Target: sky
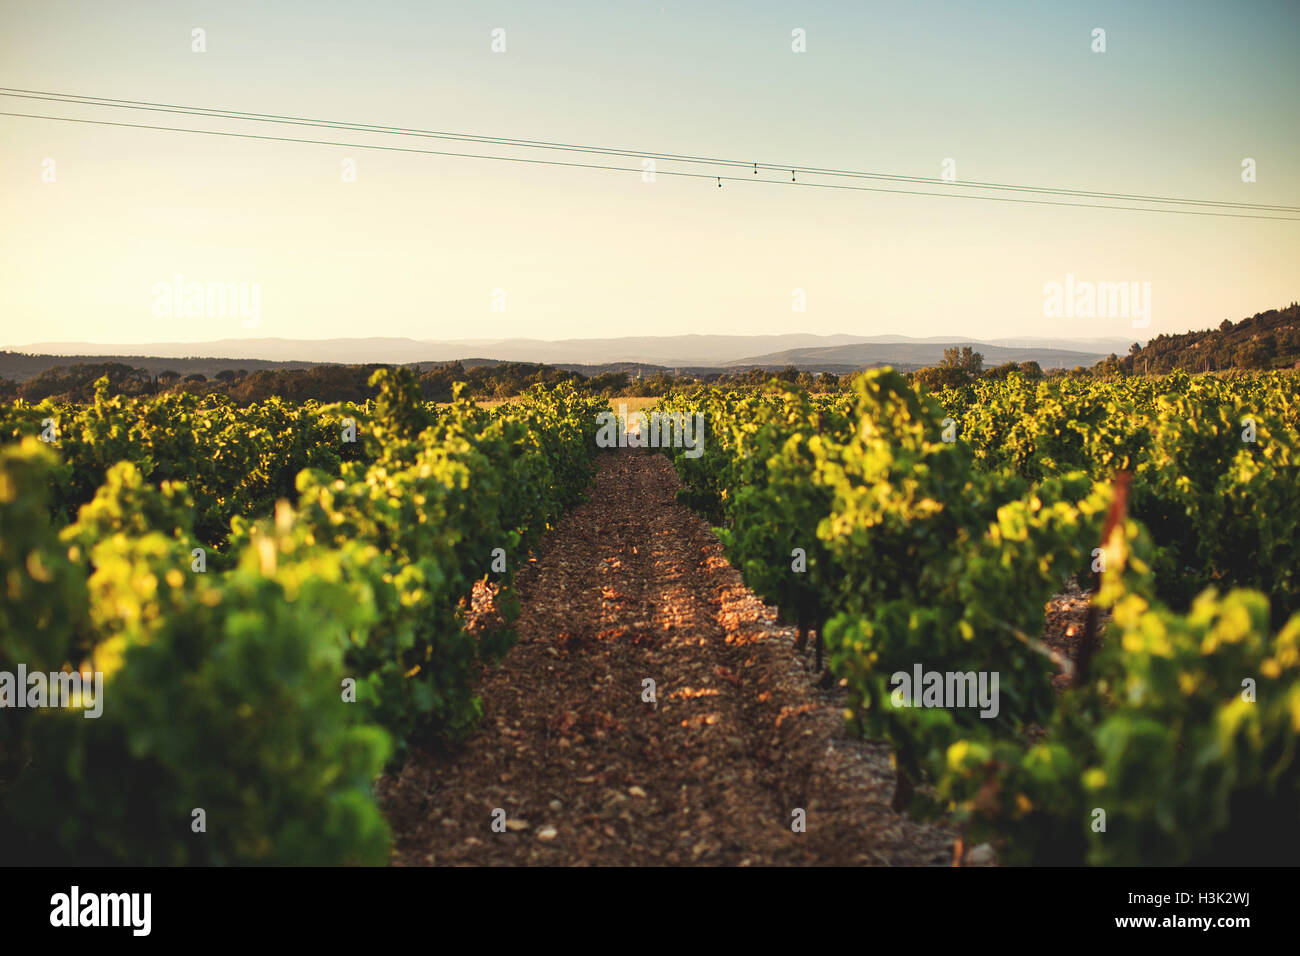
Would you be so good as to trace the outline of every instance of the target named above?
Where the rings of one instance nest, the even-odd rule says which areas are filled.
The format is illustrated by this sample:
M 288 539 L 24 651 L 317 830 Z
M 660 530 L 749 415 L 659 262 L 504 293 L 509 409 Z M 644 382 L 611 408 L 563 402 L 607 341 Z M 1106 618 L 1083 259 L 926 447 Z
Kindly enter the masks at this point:
M 1300 299 L 1300 223 L 1019 204 L 790 185 L 788 173 L 765 170 L 740 182 L 663 175 L 673 169 L 732 176 L 735 168 L 658 164 L 654 182 L 643 182 L 641 161 L 45 102 L 0 96 L 0 111 L 341 141 L 340 147 L 0 117 L 0 346 L 52 341 L 181 342 L 259 336 L 290 338 L 405 336 L 420 339 L 558 338 L 626 335 L 819 333 L 1144 339 L 1233 320 Z M 1300 207 L 1300 5 L 1296 2 L 1011 3 L 541 2 L 257 2 L 0 0 L 0 87 L 769 163 L 937 177 L 951 158 L 956 179 Z M 1045 286 L 1071 282 L 1150 283 L 1150 324 L 1137 330 L 1129 316 L 1050 316 Z M 170 306 L 175 277 L 190 283 L 234 283 L 256 293 L 256 316 Z M 622 172 L 364 149 L 364 143 L 621 165 Z M 802 180 L 953 192 L 959 189 L 804 176 Z M 1256 182 L 1242 183 L 1243 159 L 1254 159 Z M 1105 29 L 1106 51 L 1093 52 L 1095 28 Z M 805 52 L 794 52 L 793 30 L 804 30 Z M 504 30 L 505 51 L 493 51 L 493 30 Z

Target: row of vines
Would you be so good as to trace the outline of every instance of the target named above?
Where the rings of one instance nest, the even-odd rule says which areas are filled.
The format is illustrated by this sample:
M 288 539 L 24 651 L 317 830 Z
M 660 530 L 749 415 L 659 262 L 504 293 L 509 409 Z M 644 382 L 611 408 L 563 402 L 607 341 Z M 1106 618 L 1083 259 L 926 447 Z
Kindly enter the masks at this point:
M 1227 379 L 1175 375 L 1161 380 L 1027 382 L 1016 376 L 932 395 L 915 391 L 899 374 L 886 370 L 861 375 L 852 393 L 820 398 L 793 389 L 747 392 L 705 388 L 666 397 L 651 413 L 704 412 L 708 430 L 702 456 L 669 449 L 685 485 L 682 498 L 710 518 L 747 582 L 805 634 L 825 642 L 830 673 L 848 689 L 848 719 L 861 734 L 891 743 L 899 772 L 898 804 L 919 815 L 947 814 L 974 840 L 994 840 L 1005 861 L 1059 864 L 1261 863 L 1282 861 L 1300 834 L 1300 560 L 1300 388 L 1295 377 L 1273 374 Z M 1091 601 L 1108 623 L 1091 659 L 1067 661 L 1042 642 L 1047 603 L 1072 580 L 1097 591 Z M 899 693 L 898 675 L 998 675 L 998 707 L 982 709 L 938 695 L 931 701 Z M 1131 492 L 1118 502 L 1115 477 L 1131 476 Z M 1052 685 L 1063 668 L 1075 678 L 1064 693 Z
M 109 398 L 103 388 L 87 406 L 16 405 L 0 408 L 0 695 L 10 694 L 0 726 L 0 855 L 8 862 L 130 864 L 387 862 L 389 834 L 372 792 L 377 775 L 413 745 L 434 746 L 464 736 L 481 713 L 470 683 L 479 666 L 510 647 L 514 573 L 562 511 L 580 500 L 594 468 L 597 401 L 565 387 L 535 388 L 518 402 L 486 411 L 458 394 L 447 407 L 423 403 L 414 378 L 402 370 L 377 371 L 378 398 L 360 406 L 268 401 L 240 409 L 222 397 Z M 102 710 L 96 718 L 85 693 L 73 708 L 22 706 L 3 673 L 102 674 Z M 498 585 L 499 626 L 471 631 L 466 625 L 467 600 L 479 580 Z

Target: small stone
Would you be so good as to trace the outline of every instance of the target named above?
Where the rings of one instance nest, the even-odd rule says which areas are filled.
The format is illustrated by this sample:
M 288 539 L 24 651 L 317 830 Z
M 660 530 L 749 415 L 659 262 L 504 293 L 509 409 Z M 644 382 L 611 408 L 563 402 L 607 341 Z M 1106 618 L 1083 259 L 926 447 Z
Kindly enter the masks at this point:
M 538 830 L 536 835 L 539 840 L 548 842 L 555 839 L 558 834 L 556 829 L 551 826 L 545 826 Z
M 970 850 L 967 857 L 967 862 L 973 865 L 985 865 L 993 863 L 995 858 L 995 854 L 992 846 L 988 843 L 983 843 Z
M 557 799 L 552 799 L 549 804 L 550 809 L 554 811 L 558 811 L 562 810 L 562 803 Z
M 525 821 L 517 819 L 508 819 L 506 823 L 507 829 L 511 831 L 519 831 L 528 829 L 531 826 Z
M 631 797 L 644 798 L 647 796 L 646 792 L 641 787 L 633 785 L 629 788 L 628 792 Z

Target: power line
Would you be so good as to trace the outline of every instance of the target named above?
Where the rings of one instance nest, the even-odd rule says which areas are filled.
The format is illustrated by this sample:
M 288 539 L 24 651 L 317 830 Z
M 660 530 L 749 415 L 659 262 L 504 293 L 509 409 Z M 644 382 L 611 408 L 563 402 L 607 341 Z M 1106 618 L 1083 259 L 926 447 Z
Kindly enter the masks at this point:
M 782 172 L 787 170 L 820 176 L 858 178 L 941 186 L 998 190 L 1099 199 L 1268 211 L 1300 212 L 1300 206 L 1243 203 L 1162 196 L 971 181 L 949 181 L 935 178 L 741 160 L 531 140 L 307 118 L 281 114 L 261 113 L 202 107 L 188 107 L 154 102 L 7 88 L 0 88 L 0 95 L 79 105 L 97 106 L 281 124 L 359 131 L 536 149 L 566 151 L 697 164 L 704 164 Z
M 12 112 L 0 112 L 0 116 L 7 116 L 123 128 L 179 132 L 244 139 L 317 145 L 508 162 L 561 167 L 638 173 L 643 171 L 630 167 L 483 154 L 308 139 L 214 130 L 208 130 Z M 986 196 L 802 181 L 763 179 L 676 170 L 656 170 L 657 175 L 735 182 L 750 182 L 866 192 L 1079 208 L 1088 208 L 1205 216 L 1221 218 L 1240 218 L 1279 221 L 1300 221 L 1297 217 L 1271 216 L 1198 210 L 1041 200 L 999 196 Z

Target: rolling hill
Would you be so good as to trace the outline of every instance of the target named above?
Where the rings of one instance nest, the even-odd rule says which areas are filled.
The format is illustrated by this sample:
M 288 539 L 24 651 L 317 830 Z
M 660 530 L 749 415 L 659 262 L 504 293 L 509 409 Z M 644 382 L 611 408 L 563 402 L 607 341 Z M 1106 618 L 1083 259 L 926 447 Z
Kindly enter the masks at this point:
M 888 364 L 905 371 L 935 365 L 942 359 L 945 348 L 969 346 L 982 355 L 986 367 L 1011 362 L 1035 361 L 1043 368 L 1072 368 L 1079 365 L 1091 366 L 1105 357 L 1105 353 L 1034 347 L 1009 347 L 974 341 L 948 341 L 933 342 L 867 342 L 819 348 L 793 349 L 751 357 L 728 363 L 728 367 L 782 368 L 789 365 L 802 369 L 838 372 Z

